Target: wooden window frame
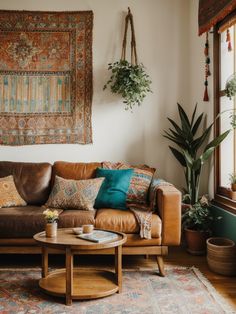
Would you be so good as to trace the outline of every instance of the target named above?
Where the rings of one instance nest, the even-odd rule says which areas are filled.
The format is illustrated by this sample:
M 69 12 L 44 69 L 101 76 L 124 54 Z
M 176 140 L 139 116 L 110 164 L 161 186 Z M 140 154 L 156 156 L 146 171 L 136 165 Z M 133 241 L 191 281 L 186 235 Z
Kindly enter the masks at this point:
M 236 10 L 232 13 L 221 22 L 217 24 L 214 28 L 213 37 L 213 53 L 214 61 L 213 65 L 214 69 L 214 78 L 213 76 L 214 84 L 214 118 L 218 115 L 220 111 L 220 97 L 224 96 L 224 92 L 220 90 L 220 70 L 221 66 L 220 61 L 221 61 L 220 54 L 220 35 L 218 32 L 219 27 L 224 24 L 232 18 L 232 16 L 236 16 Z M 231 200 L 228 196 L 228 188 L 220 186 L 220 146 L 215 150 L 214 157 L 214 197 L 213 204 L 235 214 L 236 214 L 236 201 Z M 214 135 L 217 136 L 220 134 L 220 119 L 217 120 L 214 126 Z

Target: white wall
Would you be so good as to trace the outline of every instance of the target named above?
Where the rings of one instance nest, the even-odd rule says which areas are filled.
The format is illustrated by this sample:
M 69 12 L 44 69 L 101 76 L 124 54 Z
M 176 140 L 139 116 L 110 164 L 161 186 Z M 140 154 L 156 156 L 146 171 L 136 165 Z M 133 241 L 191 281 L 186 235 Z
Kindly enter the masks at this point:
M 93 145 L 40 145 L 17 147 L 0 147 L 0 160 L 31 161 L 47 161 L 52 162 L 56 160 L 81 161 L 100 161 L 104 160 L 117 161 L 127 161 L 135 163 L 146 163 L 157 168 L 159 176 L 163 177 L 181 187 L 183 186 L 183 176 L 181 168 L 168 149 L 169 142 L 162 136 L 163 130 L 170 127 L 166 117 L 177 118 L 176 102 L 180 102 L 190 114 L 195 103 L 199 102 L 199 109 L 212 113 L 212 103 L 202 103 L 204 72 L 204 58 L 203 54 L 204 40 L 197 35 L 197 11 L 198 1 L 194 0 L 77 0 L 7 0 L 0 0 L 0 9 L 39 10 L 94 10 L 93 56 L 94 88 L 92 122 L 93 126 Z M 153 93 L 147 96 L 142 106 L 134 109 L 133 113 L 125 112 L 121 99 L 101 89 L 108 78 L 107 63 L 118 60 L 120 56 L 124 24 L 124 19 L 128 6 L 130 6 L 134 16 L 138 56 L 140 61 L 146 66 L 147 70 L 153 81 L 152 86 Z

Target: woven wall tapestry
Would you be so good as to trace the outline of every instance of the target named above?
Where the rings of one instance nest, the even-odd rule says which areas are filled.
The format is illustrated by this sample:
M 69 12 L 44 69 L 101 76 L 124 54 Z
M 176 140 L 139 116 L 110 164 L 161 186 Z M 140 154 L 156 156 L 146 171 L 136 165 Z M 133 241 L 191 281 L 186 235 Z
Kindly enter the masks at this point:
M 93 11 L 69 12 L 41 12 L 19 11 L 0 11 L 0 145 L 18 145 L 64 143 L 77 143 L 86 144 L 92 142 L 91 119 L 92 87 L 92 39 Z

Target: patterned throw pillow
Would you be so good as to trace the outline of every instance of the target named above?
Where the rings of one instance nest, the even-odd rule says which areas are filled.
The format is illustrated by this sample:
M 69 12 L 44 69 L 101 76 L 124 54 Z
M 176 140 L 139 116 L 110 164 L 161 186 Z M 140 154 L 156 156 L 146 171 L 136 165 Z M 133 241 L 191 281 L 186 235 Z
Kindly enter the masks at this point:
M 156 170 L 145 165 L 133 166 L 123 163 L 120 162 L 116 163 L 107 162 L 103 162 L 103 168 L 110 169 L 128 169 L 133 168 L 134 170 L 130 183 L 127 195 L 126 203 L 127 201 L 127 206 L 131 206 L 129 205 L 134 204 L 146 205 L 148 202 L 148 193 L 151 181 Z
M 55 182 L 48 200 L 45 206 L 48 207 L 68 209 L 93 210 L 94 210 L 94 203 L 100 188 L 104 179 L 105 178 L 100 178 L 84 180 L 71 180 L 62 178 L 58 176 L 55 176 Z
M 12 207 L 20 206 L 24 206 L 28 205 L 26 203 L 19 194 L 17 190 L 15 185 L 13 176 L 12 175 L 2 178 L 0 178 L 0 208 L 5 207 L 9 207 L 14 206 Z

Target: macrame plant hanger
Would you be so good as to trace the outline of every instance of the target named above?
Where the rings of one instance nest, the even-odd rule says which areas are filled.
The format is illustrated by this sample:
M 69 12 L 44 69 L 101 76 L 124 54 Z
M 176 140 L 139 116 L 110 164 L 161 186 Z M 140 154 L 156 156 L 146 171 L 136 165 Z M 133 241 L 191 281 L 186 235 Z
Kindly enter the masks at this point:
M 123 41 L 122 48 L 121 60 L 126 60 L 126 55 L 127 37 L 128 25 L 130 22 L 131 32 L 131 64 L 133 65 L 137 65 L 138 63 L 137 53 L 136 48 L 136 43 L 134 27 L 133 16 L 129 7 L 128 8 L 128 13 L 125 19 L 125 28 Z

